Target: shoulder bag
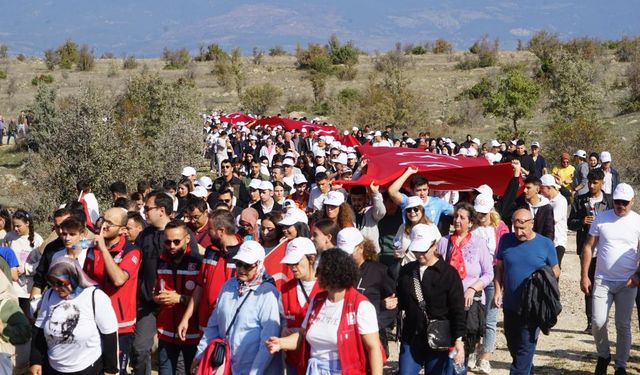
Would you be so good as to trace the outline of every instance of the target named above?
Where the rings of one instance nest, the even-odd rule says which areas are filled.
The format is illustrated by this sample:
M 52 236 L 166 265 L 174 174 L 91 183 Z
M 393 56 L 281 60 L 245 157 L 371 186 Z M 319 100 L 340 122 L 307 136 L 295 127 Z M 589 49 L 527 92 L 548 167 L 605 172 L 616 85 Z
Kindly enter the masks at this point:
M 433 350 L 447 351 L 452 343 L 450 321 L 446 320 L 430 319 L 426 309 L 426 303 L 423 296 L 419 272 L 419 268 L 415 269 L 413 278 L 415 295 L 420 308 L 425 316 L 427 347 Z
M 225 331 L 225 340 L 220 341 L 216 343 L 213 352 L 211 356 L 211 365 L 214 369 L 218 367 L 225 363 L 225 359 L 228 352 L 227 347 L 228 343 L 226 339 L 229 335 L 230 330 L 234 324 L 240 310 L 250 295 L 253 290 L 250 289 L 238 308 L 235 313 L 230 323 Z

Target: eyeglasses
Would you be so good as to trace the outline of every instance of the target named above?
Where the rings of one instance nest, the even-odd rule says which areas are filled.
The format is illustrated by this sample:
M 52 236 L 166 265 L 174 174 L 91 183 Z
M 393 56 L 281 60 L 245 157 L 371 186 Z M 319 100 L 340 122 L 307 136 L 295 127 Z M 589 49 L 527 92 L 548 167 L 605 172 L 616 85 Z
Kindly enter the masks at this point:
M 224 165 L 220 167 L 222 168 L 220 169 L 229 169 L 233 167 L 230 165 Z
M 101 220 L 102 220 L 103 224 L 102 224 L 106 229 L 110 229 L 115 227 L 118 228 L 125 226 L 126 225 L 121 225 L 115 224 L 103 218 L 98 219 Z
M 53 288 L 61 288 L 66 287 L 70 285 L 70 281 L 69 280 L 59 279 L 51 277 L 47 279 L 47 283 Z
M 239 261 L 237 261 L 235 262 L 236 268 L 240 268 L 244 269 L 248 271 L 254 269 L 256 266 L 257 268 L 257 263 L 253 264 L 249 264 Z
M 533 221 L 532 217 L 531 219 L 521 220 L 523 219 L 515 220 L 514 220 L 513 224 L 518 224 L 523 225 L 531 221 Z
M 160 207 L 156 206 L 150 207 L 145 205 L 143 208 L 144 208 L 144 211 L 148 213 L 149 212 L 155 209 L 157 209 Z
M 621 200 L 617 199 L 619 200 L 614 200 L 614 204 L 617 205 L 621 206 L 625 206 L 629 205 L 630 201 L 622 200 Z
M 409 212 L 416 212 L 416 213 L 420 211 L 420 208 L 416 206 L 417 207 L 412 207 L 406 208 L 406 211 Z

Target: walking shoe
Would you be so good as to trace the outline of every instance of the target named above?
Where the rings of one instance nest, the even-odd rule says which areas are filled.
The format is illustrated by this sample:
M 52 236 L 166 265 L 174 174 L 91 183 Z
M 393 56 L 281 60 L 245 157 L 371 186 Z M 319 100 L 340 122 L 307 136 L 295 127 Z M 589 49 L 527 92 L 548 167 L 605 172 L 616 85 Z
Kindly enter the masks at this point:
M 480 359 L 478 362 L 478 365 L 476 369 L 476 372 L 478 372 L 482 374 L 490 374 L 491 370 L 491 366 L 489 360 Z
M 583 332 L 585 334 L 591 335 L 592 333 L 592 324 L 590 321 L 587 326 Z
M 467 364 L 467 368 L 470 370 L 474 370 L 476 367 L 477 359 L 477 355 L 474 351 L 474 353 L 471 353 L 468 357 Z
M 596 368 L 594 374 L 595 375 L 606 375 L 607 373 L 607 368 L 611 360 L 610 356 L 606 358 L 600 357 L 598 357 Z
M 616 368 L 614 375 L 627 375 L 626 369 L 622 367 Z

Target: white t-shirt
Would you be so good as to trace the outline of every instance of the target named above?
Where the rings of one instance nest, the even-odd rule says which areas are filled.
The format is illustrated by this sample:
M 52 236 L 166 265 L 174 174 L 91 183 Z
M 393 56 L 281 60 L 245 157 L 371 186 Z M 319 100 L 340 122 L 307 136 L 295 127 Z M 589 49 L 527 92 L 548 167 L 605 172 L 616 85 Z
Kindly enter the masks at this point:
M 371 145 L 374 147 L 392 147 L 392 144 L 388 141 L 389 140 L 383 139 L 379 142 L 375 142 Z
M 41 258 L 41 254 L 37 249 L 42 245 L 43 241 L 42 237 L 38 234 L 34 232 L 34 247 L 31 246 L 27 235 L 23 236 L 19 236 L 15 231 L 10 231 L 5 237 L 5 242 L 14 252 L 24 272 L 20 276 L 18 281 L 14 282 L 14 289 L 20 298 L 28 297 L 33 284 L 33 276 Z
M 311 190 L 309 195 L 309 199 L 307 207 L 310 209 L 315 210 L 320 210 L 322 209 L 324 200 L 326 196 L 326 193 L 322 193 L 318 187 L 314 186 Z
M 607 194 L 612 194 L 612 173 L 609 171 L 604 171 L 604 179 L 602 189 L 603 192 Z
M 640 240 L 640 215 L 632 211 L 623 217 L 617 216 L 613 210 L 608 210 L 601 213 L 596 217 L 589 230 L 589 234 L 593 236 L 598 236 L 598 250 L 595 277 L 610 281 L 626 281 L 637 271 L 640 258 L 638 248 Z
M 78 263 L 80 264 L 81 268 L 84 268 L 84 264 L 86 259 L 88 249 L 83 249 L 74 257 L 68 254 L 66 249 L 62 249 L 53 254 L 51 260 L 51 264 L 52 264 L 58 259 L 62 257 L 67 257 L 73 259 L 77 259 Z
M 48 348 L 48 358 L 50 366 L 57 371 L 69 373 L 81 371 L 95 362 L 102 354 L 100 334 L 110 334 L 116 332 L 118 328 L 117 319 L 108 296 L 99 289 L 91 288 L 86 288 L 72 299 L 62 300 L 57 293 L 51 290 L 43 296 L 40 312 L 35 323 L 36 327 L 43 329 Z M 95 315 L 93 310 L 92 296 L 95 289 Z
M 335 360 L 339 360 L 337 332 L 342 314 L 344 299 L 338 302 L 332 302 L 327 299 L 321 309 L 306 335 L 306 339 L 310 346 L 310 357 L 323 361 Z M 378 325 L 376 313 L 374 306 L 368 301 L 362 301 L 358 307 L 356 318 L 359 333 L 362 335 L 378 332 Z M 310 305 L 302 327 L 306 329 L 309 316 L 313 308 L 313 300 Z
M 495 257 L 495 253 L 497 245 L 496 240 L 496 230 L 497 229 L 490 225 L 485 227 L 481 226 L 476 227 L 472 232 L 475 233 L 485 240 L 489 251 L 492 256 Z
M 318 280 L 313 280 L 311 281 L 302 281 L 296 286 L 297 294 L 298 301 L 300 306 L 303 307 L 307 302 L 305 295 L 306 292 L 306 296 L 310 296 L 311 292 L 317 281 Z M 301 288 L 300 283 L 301 283 L 305 293 L 303 293 L 303 289 Z
M 566 199 L 563 195 L 558 193 L 554 199 L 549 201 L 553 208 L 554 220 L 554 246 L 560 246 L 567 247 L 567 233 L 568 229 L 567 224 L 567 216 L 568 204 Z

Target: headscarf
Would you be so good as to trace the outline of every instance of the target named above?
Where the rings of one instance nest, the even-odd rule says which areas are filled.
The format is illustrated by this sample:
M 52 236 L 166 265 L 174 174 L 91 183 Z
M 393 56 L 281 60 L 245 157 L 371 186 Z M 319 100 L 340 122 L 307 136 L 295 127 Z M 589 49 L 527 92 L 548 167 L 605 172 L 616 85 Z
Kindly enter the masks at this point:
M 242 296 L 249 292 L 249 290 L 256 288 L 271 277 L 265 272 L 264 261 L 258 261 L 255 275 L 253 279 L 245 282 L 239 282 L 239 295 Z
M 6 276 L 3 272 L 0 272 L 0 301 L 4 301 L 6 299 L 17 299 L 18 298 L 13 288 L 13 284 Z
M 259 213 L 253 208 L 249 207 L 242 210 L 241 215 L 240 213 L 239 221 L 243 221 L 251 225 L 251 231 L 245 234 L 252 236 L 252 240 L 257 241 L 259 240 L 258 227 L 257 222 L 259 217 Z
M 47 278 L 51 276 L 56 278 L 69 280 L 73 294 L 80 288 L 84 289 L 93 286 L 97 286 L 98 284 L 85 274 L 77 260 L 67 257 L 60 257 L 52 263 L 47 274 Z

